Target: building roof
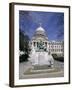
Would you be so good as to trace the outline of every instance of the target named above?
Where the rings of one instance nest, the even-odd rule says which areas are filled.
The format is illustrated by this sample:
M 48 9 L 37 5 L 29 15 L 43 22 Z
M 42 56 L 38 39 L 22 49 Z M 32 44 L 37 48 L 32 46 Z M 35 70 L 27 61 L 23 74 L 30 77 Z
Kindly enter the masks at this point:
M 44 32 L 45 32 L 44 27 L 43 29 L 40 25 L 36 30 L 37 33 L 37 31 Z
M 45 29 L 40 25 L 35 31 L 35 33 L 33 37 L 31 38 L 33 39 L 44 38 L 42 39 L 48 40 L 48 37 L 46 36 Z

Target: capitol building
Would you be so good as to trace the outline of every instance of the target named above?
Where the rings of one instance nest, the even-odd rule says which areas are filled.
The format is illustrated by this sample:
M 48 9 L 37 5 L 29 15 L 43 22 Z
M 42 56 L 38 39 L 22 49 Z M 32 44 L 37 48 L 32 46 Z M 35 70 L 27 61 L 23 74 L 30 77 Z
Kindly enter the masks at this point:
M 53 41 L 55 40 L 50 41 L 47 36 L 44 28 L 40 25 L 35 31 L 35 32 L 30 42 L 30 46 L 33 46 L 35 50 L 38 50 L 38 43 L 41 42 L 43 43 L 43 47 L 44 47 L 47 52 L 48 50 L 48 53 L 53 54 L 55 54 L 63 56 L 64 54 L 64 41 Z

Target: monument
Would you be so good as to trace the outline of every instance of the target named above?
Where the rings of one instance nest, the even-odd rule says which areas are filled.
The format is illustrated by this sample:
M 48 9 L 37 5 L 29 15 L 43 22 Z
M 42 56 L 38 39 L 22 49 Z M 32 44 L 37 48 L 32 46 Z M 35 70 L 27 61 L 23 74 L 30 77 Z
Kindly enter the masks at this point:
M 40 24 L 40 27 L 37 28 L 35 34 L 32 39 L 31 49 L 30 58 L 31 59 L 29 59 L 33 66 L 37 66 L 35 65 L 40 66 L 44 66 L 47 65 L 45 66 L 53 67 L 54 61 L 54 60 L 51 54 L 49 53 L 48 48 L 48 43 L 47 45 L 48 40 L 47 35 L 46 37 L 45 31 L 41 26 Z

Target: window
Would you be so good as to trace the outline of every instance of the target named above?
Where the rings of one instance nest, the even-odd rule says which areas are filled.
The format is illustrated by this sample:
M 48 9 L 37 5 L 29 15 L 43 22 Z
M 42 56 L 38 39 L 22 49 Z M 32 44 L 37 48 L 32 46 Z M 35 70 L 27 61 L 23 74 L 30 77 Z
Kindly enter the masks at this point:
M 47 47 L 47 42 L 45 42 L 45 46 Z
M 34 47 L 36 43 L 37 42 L 34 42 Z

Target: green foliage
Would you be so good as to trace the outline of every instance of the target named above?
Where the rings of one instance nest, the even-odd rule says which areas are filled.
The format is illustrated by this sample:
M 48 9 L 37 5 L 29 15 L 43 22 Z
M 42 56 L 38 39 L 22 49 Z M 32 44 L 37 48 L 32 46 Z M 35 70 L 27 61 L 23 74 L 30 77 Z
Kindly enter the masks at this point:
M 25 33 L 20 30 L 19 35 L 19 50 L 24 52 L 24 54 L 19 57 L 20 62 L 27 61 L 28 61 L 28 59 L 30 51 L 29 48 L 30 50 L 29 45 L 29 38 L 26 34 L 25 36 Z
M 57 54 L 52 54 L 53 58 L 58 61 L 64 62 L 64 57 L 62 56 L 57 56 Z
M 19 57 L 20 62 L 27 61 L 28 61 L 28 56 L 29 58 L 28 54 L 24 54 Z
M 57 58 L 57 54 L 52 54 L 52 55 L 54 59 Z

